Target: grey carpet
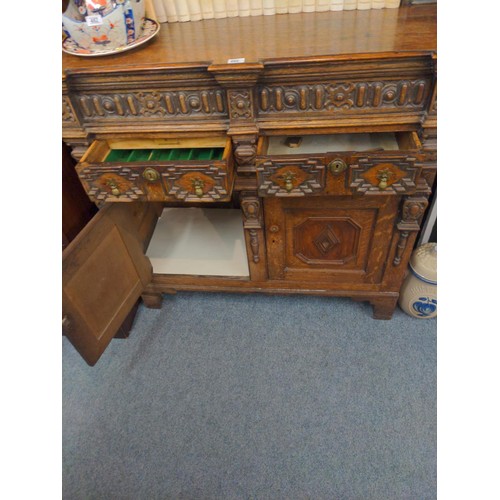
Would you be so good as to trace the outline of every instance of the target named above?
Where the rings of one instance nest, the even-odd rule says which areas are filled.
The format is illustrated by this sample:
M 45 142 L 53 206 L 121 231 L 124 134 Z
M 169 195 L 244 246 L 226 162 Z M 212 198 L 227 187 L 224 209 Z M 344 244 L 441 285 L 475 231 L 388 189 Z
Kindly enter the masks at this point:
M 162 310 L 149 310 L 141 306 L 129 339 L 113 341 L 95 367 L 87 367 L 67 340 L 63 339 L 63 499 L 147 499 L 347 499 L 409 499 L 422 500 L 436 498 L 436 320 L 414 320 L 398 309 L 391 321 L 372 320 L 370 305 L 340 298 L 183 293 L 165 298 Z

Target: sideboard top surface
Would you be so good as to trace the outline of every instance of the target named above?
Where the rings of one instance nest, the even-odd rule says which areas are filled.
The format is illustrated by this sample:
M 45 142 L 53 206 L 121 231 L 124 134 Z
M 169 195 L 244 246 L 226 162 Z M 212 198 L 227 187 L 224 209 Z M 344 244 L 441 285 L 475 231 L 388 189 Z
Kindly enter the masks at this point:
M 340 59 L 348 56 L 352 59 L 369 57 L 373 54 L 428 54 L 437 51 L 436 5 L 424 5 L 394 9 L 306 13 L 206 20 L 194 22 L 162 24 L 159 34 L 145 46 L 119 54 L 100 57 L 80 57 L 62 53 L 62 72 L 115 71 L 168 67 L 179 65 L 193 65 L 197 66 L 226 65 L 229 59 L 244 58 L 248 64 L 329 56 Z

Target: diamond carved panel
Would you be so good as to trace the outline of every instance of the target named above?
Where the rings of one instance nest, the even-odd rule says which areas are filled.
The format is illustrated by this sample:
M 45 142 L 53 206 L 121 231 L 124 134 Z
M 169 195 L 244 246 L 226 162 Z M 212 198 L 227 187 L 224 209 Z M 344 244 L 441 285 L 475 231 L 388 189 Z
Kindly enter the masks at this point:
M 324 255 L 328 254 L 332 250 L 334 246 L 340 243 L 339 238 L 335 234 L 331 226 L 332 225 L 328 225 L 313 241 L 316 246 L 320 252 Z
M 356 260 L 358 252 L 361 228 L 356 222 L 349 217 L 309 217 L 293 228 L 293 252 L 296 258 L 310 265 L 323 265 L 328 264 L 342 266 Z

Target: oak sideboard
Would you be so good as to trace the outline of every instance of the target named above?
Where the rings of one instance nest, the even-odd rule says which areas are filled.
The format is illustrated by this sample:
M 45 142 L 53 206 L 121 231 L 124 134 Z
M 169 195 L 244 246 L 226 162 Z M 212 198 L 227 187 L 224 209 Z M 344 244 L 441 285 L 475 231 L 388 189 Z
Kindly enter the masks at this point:
M 433 4 L 380 10 L 328 12 L 220 19 L 162 25 L 159 34 L 144 47 L 105 57 L 79 57 L 63 54 L 62 103 L 62 132 L 64 142 L 71 148 L 80 182 L 100 211 L 63 252 L 63 329 L 70 340 L 88 363 L 94 365 L 140 296 L 147 307 L 161 307 L 162 297 L 180 290 L 342 296 L 371 303 L 375 319 L 390 319 L 398 300 L 399 292 L 436 177 L 437 107 L 436 9 Z

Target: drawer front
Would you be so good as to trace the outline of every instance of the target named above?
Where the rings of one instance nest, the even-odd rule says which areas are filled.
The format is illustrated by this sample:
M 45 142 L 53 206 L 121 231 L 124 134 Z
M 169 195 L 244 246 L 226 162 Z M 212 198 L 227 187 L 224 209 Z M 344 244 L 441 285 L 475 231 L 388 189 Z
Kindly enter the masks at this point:
M 285 196 L 295 197 L 322 193 L 325 187 L 326 177 L 326 169 L 321 159 L 307 158 L 284 158 L 280 159 L 269 159 L 258 161 L 256 166 L 259 196 L 267 197 L 272 196 L 280 197 Z
M 382 154 L 374 155 L 360 154 L 351 156 L 349 163 L 349 169 L 348 184 L 353 194 L 376 195 L 394 195 L 411 194 L 415 192 L 416 188 L 416 182 L 421 173 L 421 164 L 415 154 Z
M 309 154 L 294 154 L 294 150 L 301 151 L 297 145 L 286 154 L 282 154 L 283 147 L 270 146 L 270 140 L 266 138 L 260 142 L 258 155 L 256 159 L 256 167 L 259 195 L 263 197 L 287 197 L 331 195 L 335 196 L 370 195 L 394 195 L 411 194 L 415 191 L 421 173 L 424 156 L 421 152 L 421 144 L 415 132 L 398 134 L 398 138 L 393 141 L 381 140 L 381 144 L 396 146 L 400 148 L 388 150 L 376 147 L 376 141 L 368 141 L 360 142 L 360 152 L 346 150 L 329 152 L 311 151 L 310 144 L 314 139 L 304 140 L 305 149 L 309 149 Z M 326 136 L 317 136 L 319 140 L 319 147 L 329 148 L 330 144 L 323 140 Z M 280 154 L 265 154 L 269 151 L 279 150 Z M 349 144 L 349 138 L 344 137 L 344 143 Z M 292 137 L 287 139 L 297 139 L 300 144 L 301 138 Z M 371 148 L 366 150 L 365 144 L 371 144 Z
M 79 177 L 87 193 L 92 200 L 110 202 L 151 201 L 200 202 L 211 202 L 228 201 L 231 197 L 233 178 L 233 164 L 230 140 L 227 142 L 221 159 L 164 161 L 160 158 L 168 158 L 170 150 L 152 150 L 149 157 L 157 156 L 161 160 L 133 161 L 120 161 L 120 156 L 126 156 L 127 150 L 116 150 L 111 161 L 97 161 L 111 158 L 109 144 L 100 144 L 93 144 L 77 167 Z M 195 151 L 194 157 L 211 156 L 205 152 L 210 148 L 199 149 Z M 148 157 L 144 152 L 149 150 L 136 150 L 140 156 Z M 183 157 L 177 148 L 177 153 L 169 156 Z
M 158 201 L 207 202 L 226 201 L 230 199 L 232 184 L 232 180 L 226 168 L 217 166 L 167 165 L 152 164 L 147 166 L 141 165 L 102 167 L 79 167 L 78 172 L 80 179 L 90 198 L 95 201 L 117 202 L 124 201 Z

